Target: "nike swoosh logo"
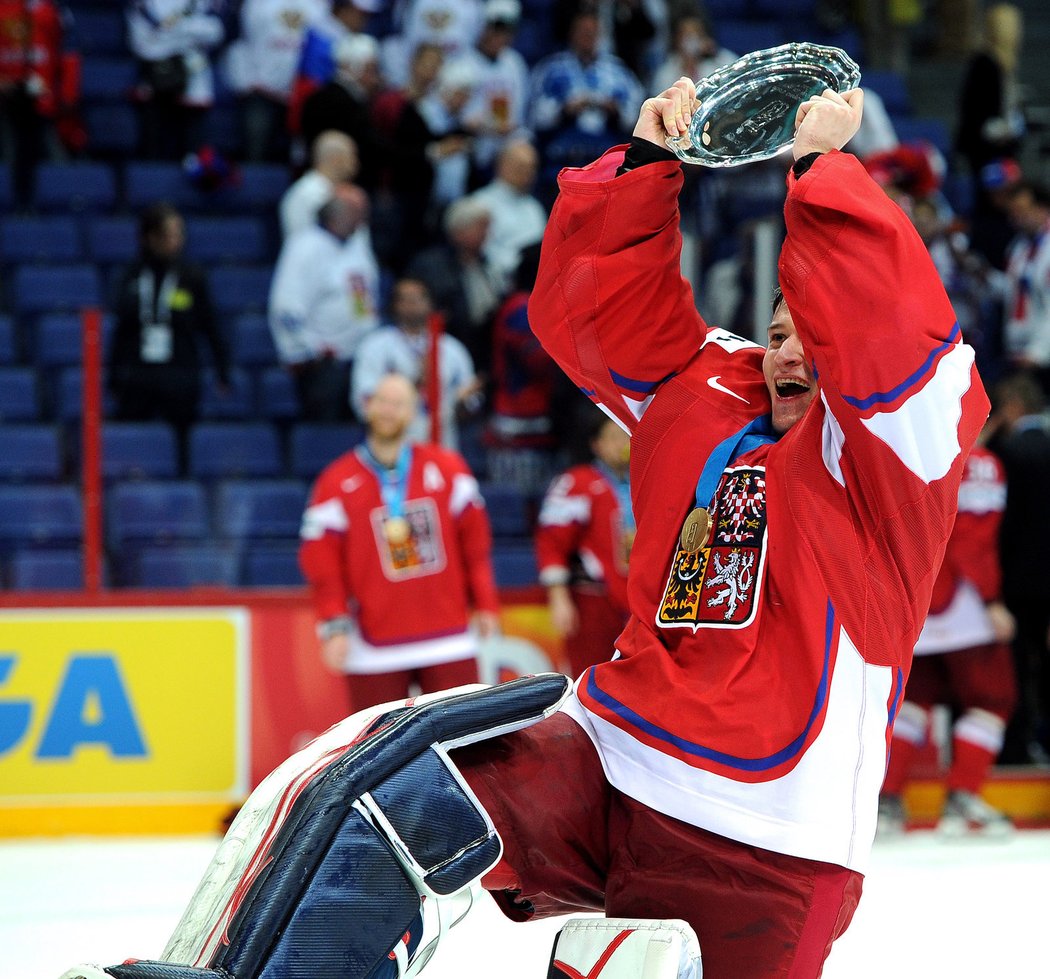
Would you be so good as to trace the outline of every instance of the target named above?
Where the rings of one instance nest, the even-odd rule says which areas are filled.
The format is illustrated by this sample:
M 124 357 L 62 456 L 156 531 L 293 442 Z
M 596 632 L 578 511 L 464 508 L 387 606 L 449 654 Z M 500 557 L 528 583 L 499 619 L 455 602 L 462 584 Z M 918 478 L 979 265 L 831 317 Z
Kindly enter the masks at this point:
M 709 386 L 741 401 L 747 404 L 751 404 L 748 400 L 723 385 L 719 381 L 721 375 L 716 375 L 708 378 L 707 382 Z

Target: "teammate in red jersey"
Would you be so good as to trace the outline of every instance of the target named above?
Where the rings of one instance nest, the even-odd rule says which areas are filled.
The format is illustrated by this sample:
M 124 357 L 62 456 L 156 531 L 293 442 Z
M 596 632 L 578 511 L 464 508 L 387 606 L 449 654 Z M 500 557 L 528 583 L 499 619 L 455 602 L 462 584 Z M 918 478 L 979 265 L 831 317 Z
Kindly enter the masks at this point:
M 313 596 L 324 660 L 333 671 L 347 672 L 353 710 L 407 696 L 415 683 L 425 692 L 477 681 L 477 635 L 488 636 L 498 629 L 498 602 L 491 563 L 491 531 L 476 480 L 459 454 L 432 445 L 410 444 L 405 435 L 417 411 L 417 394 L 410 380 L 400 375 L 389 375 L 378 383 L 366 406 L 367 440 L 360 446 L 336 460 L 319 475 L 303 519 L 300 559 Z M 469 629 L 472 609 L 477 629 Z
M 586 668 L 610 657 L 627 618 L 626 589 L 628 562 L 635 531 L 630 498 L 629 468 L 630 444 L 627 434 L 612 420 L 597 412 L 589 443 L 594 461 L 573 466 L 552 482 L 539 513 L 535 538 L 540 582 L 546 587 L 552 623 L 561 640 L 571 676 L 578 676 Z
M 930 711 L 935 704 L 946 703 L 959 713 L 952 729 L 952 759 L 947 778 L 948 795 L 937 828 L 948 836 L 974 831 L 995 835 L 1010 832 L 1009 818 L 989 805 L 978 795 L 1003 744 L 1005 729 L 1018 698 L 1010 645 L 1015 631 L 1014 618 L 1002 601 L 999 550 L 999 532 L 1007 491 L 1002 464 L 989 450 L 976 446 L 969 456 L 959 494 L 959 512 L 934 589 L 930 612 L 915 648 L 915 659 L 905 699 L 894 727 L 889 765 L 879 804 L 879 835 L 889 835 L 904 830 L 905 816 L 902 793 L 918 750 L 925 744 L 930 722 Z

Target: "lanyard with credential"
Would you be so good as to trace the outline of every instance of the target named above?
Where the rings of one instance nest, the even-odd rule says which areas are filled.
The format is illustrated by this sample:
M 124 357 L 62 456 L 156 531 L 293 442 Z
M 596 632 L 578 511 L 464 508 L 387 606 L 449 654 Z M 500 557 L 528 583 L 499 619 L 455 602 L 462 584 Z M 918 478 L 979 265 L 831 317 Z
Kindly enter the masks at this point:
M 409 539 L 411 531 L 410 525 L 404 514 L 408 479 L 412 450 L 410 444 L 406 443 L 402 447 L 394 468 L 383 467 L 365 444 L 358 448 L 359 457 L 375 475 L 379 483 L 381 495 L 388 512 L 383 529 L 384 535 L 391 545 L 403 544 Z
M 717 445 L 704 464 L 695 492 L 695 507 L 687 516 L 680 535 L 680 546 L 683 551 L 690 553 L 700 550 L 707 542 L 710 535 L 710 514 L 708 508 L 725 468 L 742 455 L 762 445 L 773 443 L 778 440 L 772 428 L 771 415 L 763 415 L 754 419 L 746 426 Z

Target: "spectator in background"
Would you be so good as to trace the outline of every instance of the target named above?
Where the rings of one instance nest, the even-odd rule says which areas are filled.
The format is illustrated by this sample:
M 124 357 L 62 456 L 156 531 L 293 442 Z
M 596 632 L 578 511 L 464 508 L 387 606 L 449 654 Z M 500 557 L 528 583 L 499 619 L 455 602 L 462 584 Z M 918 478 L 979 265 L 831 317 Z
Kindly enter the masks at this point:
M 567 50 L 545 57 L 533 68 L 530 124 L 537 137 L 545 163 L 544 184 L 551 184 L 562 167 L 585 165 L 611 145 L 626 142 L 633 124 L 635 107 L 641 102 L 642 90 L 637 78 L 618 57 L 599 51 L 599 20 L 596 14 L 582 9 L 572 19 Z
M 627 568 L 635 530 L 629 483 L 630 437 L 614 420 L 592 408 L 588 428 L 591 461 L 574 466 L 553 481 L 544 499 L 536 528 L 536 550 L 540 581 L 546 588 L 552 625 L 563 643 L 563 654 L 570 676 L 578 676 L 590 666 L 609 659 L 628 619 Z
M 224 39 L 224 27 L 213 0 L 128 0 L 126 10 L 130 48 L 139 63 L 140 77 L 137 93 L 140 109 L 140 154 L 146 158 L 179 160 L 202 145 L 206 115 L 214 101 L 214 77 L 209 55 Z
M 523 249 L 513 289 L 500 308 L 494 321 L 492 343 L 492 408 L 486 433 L 487 463 L 490 478 L 497 483 L 514 485 L 527 497 L 536 498 L 546 490 L 553 475 L 553 457 L 559 446 L 559 435 L 571 427 L 566 422 L 556 429 L 555 418 L 569 418 L 572 412 L 561 410 L 560 394 L 571 386 L 531 331 L 528 314 L 528 301 L 535 284 L 541 244 L 537 243 Z M 574 398 L 580 398 L 579 392 L 573 387 Z
M 358 181 L 370 194 L 377 185 L 383 149 L 371 117 L 372 103 L 383 83 L 379 70 L 378 42 L 368 34 L 347 35 L 337 42 L 333 51 L 336 67 L 335 76 L 306 98 L 302 106 L 301 136 L 307 146 L 311 146 L 321 133 L 330 130 L 341 131 L 355 140 L 360 158 Z
M 540 159 L 536 147 L 524 140 L 515 140 L 505 145 L 498 158 L 494 180 L 472 194 L 472 199 L 484 205 L 491 215 L 491 224 L 484 248 L 485 257 L 493 274 L 498 277 L 501 290 L 508 291 L 521 258 L 522 249 L 541 240 L 547 221 L 547 211 L 532 192 L 536 184 Z
M 721 45 L 707 20 L 701 15 L 683 17 L 674 28 L 673 48 L 654 73 L 652 87 L 658 91 L 669 87 L 682 76 L 688 77 L 695 82 L 737 59 L 738 55 Z
M 959 836 L 971 831 L 1000 836 L 1012 829 L 1009 818 L 986 803 L 979 794 L 1004 743 L 1004 732 L 1016 704 L 1017 690 L 1009 643 L 1014 638 L 1015 622 L 1002 599 L 999 553 L 999 532 L 1007 491 L 1002 465 L 990 450 L 976 445 L 968 457 L 959 491 L 959 510 L 935 584 L 927 618 L 915 646 L 915 655 L 904 699 L 894 723 L 889 762 L 879 802 L 878 833 L 883 836 L 901 833 L 906 825 L 903 791 L 916 755 L 926 742 L 933 705 L 948 704 L 957 716 L 952 728 L 951 762 L 947 777 L 947 795 L 937 827 L 943 835 Z
M 1006 354 L 1015 368 L 1033 373 L 1042 386 L 1045 395 L 1050 395 L 1050 188 L 1032 181 L 1022 180 L 1010 189 L 1006 197 L 1006 211 L 1018 234 L 1008 250 L 1006 276 L 1008 287 L 1004 333 Z
M 33 197 L 35 168 L 39 162 L 57 155 L 59 149 L 53 124 L 63 101 L 62 23 L 58 8 L 51 0 L 0 0 L 0 148 L 4 161 L 11 166 L 16 207 L 29 207 Z
M 143 210 L 139 222 L 140 256 L 122 276 L 115 304 L 116 324 L 108 356 L 109 382 L 116 399 L 115 418 L 131 421 L 162 419 L 176 428 L 185 465 L 188 428 L 198 418 L 201 394 L 202 367 L 199 342 L 204 339 L 210 348 L 221 393 L 228 384 L 229 355 L 227 345 L 215 319 L 206 277 L 201 269 L 184 262 L 185 226 L 181 214 L 168 203 L 156 203 Z
M 304 420 L 334 422 L 349 419 L 349 367 L 362 337 L 377 325 L 379 273 L 368 230 L 369 200 L 361 188 L 346 184 L 337 189 L 332 199 L 320 208 L 316 224 L 291 234 L 284 242 L 279 255 L 269 297 L 269 321 L 279 358 L 294 378 Z
M 473 47 L 481 32 L 482 25 L 481 0 L 409 0 L 404 6 L 402 29 L 383 40 L 383 72 L 392 85 L 401 86 L 407 83 L 411 62 L 417 48 L 422 44 L 433 44 L 441 49 L 446 61 L 453 60 Z
M 492 351 L 492 321 L 501 300 L 500 286 L 484 261 L 483 250 L 491 222 L 490 212 L 485 204 L 470 196 L 454 202 L 446 211 L 443 219 L 444 239 L 415 255 L 408 265 L 405 275 L 425 283 L 437 309 L 444 317 L 446 330 L 465 345 L 480 376 L 486 377 L 491 367 Z
M 467 193 L 471 167 L 471 152 L 473 144 L 473 133 L 466 118 L 465 111 L 477 84 L 477 75 L 472 65 L 461 59 L 454 61 L 446 60 L 439 72 L 435 86 L 418 101 L 417 108 L 430 136 L 426 151 L 434 175 L 427 208 L 434 214 L 439 214 L 449 204 Z
M 309 585 L 317 620 L 322 659 L 331 671 L 347 675 L 351 713 L 419 692 L 427 693 L 478 681 L 477 640 L 498 633 L 498 600 L 491 563 L 491 531 L 478 485 L 461 456 L 437 446 L 413 444 L 409 436 L 419 406 L 413 381 L 391 373 L 378 381 L 364 405 L 366 441 L 325 468 L 314 485 L 302 524 L 300 562 Z
M 384 377 L 392 373 L 402 374 L 416 385 L 422 400 L 430 397 L 430 360 L 432 319 L 435 315 L 431 297 L 423 282 L 405 277 L 395 282 L 391 304 L 391 322 L 367 335 L 361 343 L 354 361 L 352 377 L 352 401 L 357 414 L 366 421 L 368 400 Z M 437 347 L 438 377 L 437 394 L 441 402 L 440 420 L 441 442 L 451 449 L 458 446 L 458 416 L 478 411 L 481 403 L 481 385 L 468 352 L 462 342 L 442 331 Z M 409 435 L 414 441 L 439 441 L 432 436 L 431 414 L 433 407 L 424 400 L 422 412 L 415 413 Z
M 336 73 L 335 45 L 345 38 L 365 33 L 370 15 L 382 9 L 383 0 L 331 0 L 329 14 L 305 32 L 299 53 L 298 63 L 292 86 L 288 116 L 288 127 L 293 136 L 299 136 L 301 129 L 301 114 L 304 101 L 311 94 L 334 77 Z
M 515 134 L 524 135 L 525 115 L 529 91 L 529 69 L 522 55 L 511 46 L 522 14 L 519 0 L 487 0 L 484 6 L 484 26 L 476 46 L 460 56 L 473 67 L 476 80 L 471 99 L 464 113 L 470 129 L 474 134 L 473 155 L 474 171 L 486 181 L 490 179 L 496 158 L 504 143 Z
M 1047 414 L 1045 393 L 1031 377 L 1022 374 L 1004 379 L 995 390 L 995 408 L 989 423 L 991 434 L 989 446 L 1003 462 L 1008 490 L 1000 538 L 1004 601 L 1018 624 L 1013 650 L 1020 695 L 1018 710 L 1009 726 L 1001 759 L 1005 764 L 1050 763 L 1050 577 L 1047 573 L 1047 556 L 1050 552 L 1050 522 L 1047 518 L 1047 497 L 1050 484 L 1050 418 Z
M 321 133 L 313 143 L 311 152 L 312 166 L 285 191 L 279 203 L 279 213 L 282 235 L 286 238 L 294 232 L 317 224 L 318 210 L 333 197 L 337 187 L 354 181 L 359 167 L 356 142 L 349 136 L 336 130 L 329 130 Z
M 997 160 L 1018 157 L 1024 131 L 1018 76 L 1024 16 L 1016 5 L 999 2 L 988 8 L 985 14 L 983 42 L 968 64 L 958 100 L 958 118 L 954 147 L 969 165 L 974 191 L 973 238 L 976 247 L 1001 268 L 1003 255 L 994 250 L 994 240 L 985 248 L 984 222 L 996 223 L 995 207 L 981 178 L 983 167 Z
M 598 23 L 598 46 L 603 53 L 616 55 L 635 76 L 647 79 L 654 63 L 653 52 L 665 53 L 668 45 L 666 0 L 556 0 L 553 10 L 555 32 L 559 39 L 566 39 L 571 36 L 574 20 L 581 13 L 594 14 Z
M 321 23 L 330 14 L 327 0 L 244 0 L 240 10 L 240 38 L 227 50 L 225 64 L 231 87 L 239 95 L 243 158 L 251 162 L 288 162 L 290 155 L 290 135 L 288 127 L 288 110 L 304 37 L 311 26 Z

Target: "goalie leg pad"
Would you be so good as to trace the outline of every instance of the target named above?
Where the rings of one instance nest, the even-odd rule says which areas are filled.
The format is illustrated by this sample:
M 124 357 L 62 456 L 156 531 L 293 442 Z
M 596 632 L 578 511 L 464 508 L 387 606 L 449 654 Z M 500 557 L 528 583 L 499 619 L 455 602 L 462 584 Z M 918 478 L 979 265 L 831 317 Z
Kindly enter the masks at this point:
M 272 773 L 252 794 L 228 833 L 162 957 L 166 963 L 182 963 L 244 979 L 367 979 L 414 975 L 432 951 L 432 943 L 419 945 L 425 917 L 454 895 L 460 895 L 499 860 L 501 845 L 492 823 L 448 757 L 446 749 L 522 728 L 554 713 L 569 691 L 568 678 L 550 674 L 525 678 L 491 688 L 465 688 L 363 712 L 339 724 Z
M 699 944 L 694 930 L 682 919 L 668 919 L 581 918 L 570 920 L 556 936 L 547 979 L 582 979 L 600 974 L 603 979 L 701 979 L 703 973 Z

